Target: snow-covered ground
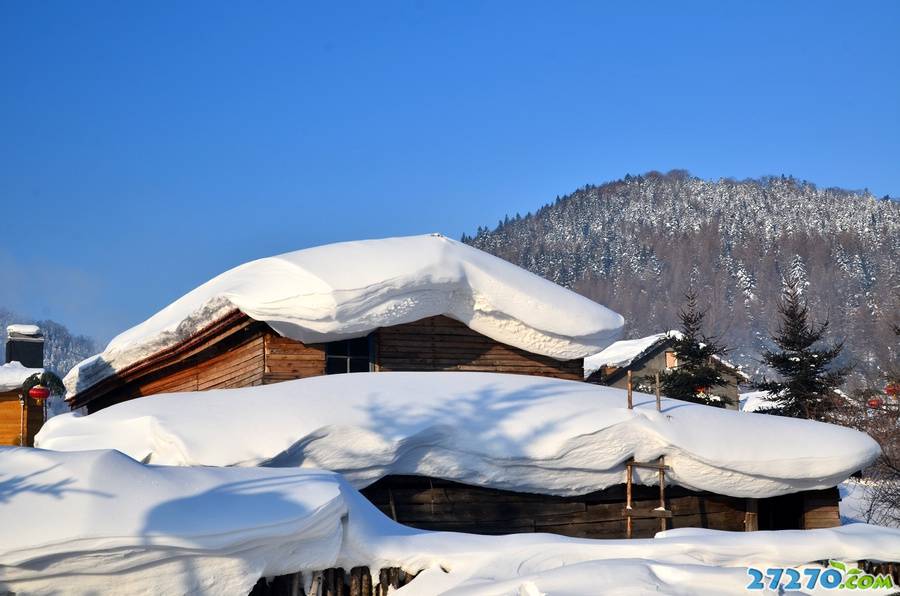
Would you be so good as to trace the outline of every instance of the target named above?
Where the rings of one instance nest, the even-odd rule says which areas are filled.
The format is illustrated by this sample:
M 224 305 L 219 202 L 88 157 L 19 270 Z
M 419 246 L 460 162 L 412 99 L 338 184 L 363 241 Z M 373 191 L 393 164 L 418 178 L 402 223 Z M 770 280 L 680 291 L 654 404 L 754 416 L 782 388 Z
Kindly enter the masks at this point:
M 36 438 L 36 446 L 55 450 L 117 449 L 142 462 L 173 465 L 313 467 L 341 472 L 355 487 L 363 487 L 388 474 L 416 474 L 517 491 L 576 496 L 624 482 L 624 462 L 632 457 L 645 462 L 665 455 L 669 480 L 684 487 L 739 497 L 767 497 L 802 490 L 833 487 L 870 463 L 881 451 L 869 436 L 847 428 L 805 420 L 753 415 L 664 398 L 662 412 L 656 412 L 654 396 L 635 393 L 635 410 L 627 410 L 624 390 L 573 381 L 495 373 L 428 372 L 420 373 L 362 373 L 316 377 L 259 387 L 149 396 L 110 407 L 88 416 L 60 415 L 48 421 Z M 655 484 L 656 472 L 641 470 L 635 480 Z
M 308 583 L 312 572 L 335 566 L 401 567 L 412 573 L 423 572 L 400 593 L 423 595 L 444 593 L 461 594 L 719 594 L 742 593 L 749 580 L 745 566 L 793 566 L 831 558 L 890 560 L 900 555 L 900 531 L 859 524 L 826 530 L 736 533 L 684 529 L 665 532 L 650 540 L 585 540 L 545 534 L 486 536 L 423 531 L 404 527 L 385 517 L 337 474 L 311 470 L 260 468 L 181 468 L 143 465 L 115 451 L 62 453 L 20 448 L 0 448 L 0 589 L 23 594 L 246 594 L 259 577 L 303 571 Z
M 396 325 L 444 314 L 495 340 L 534 353 L 565 360 L 585 357 L 606 347 L 619 336 L 625 321 L 620 315 L 584 297 L 485 252 L 437 234 L 331 244 L 253 261 L 229 270 L 188 293 L 147 320 L 115 337 L 103 352 L 80 363 L 64 379 L 69 395 L 78 392 L 113 374 L 183 340 L 234 309 L 267 323 L 281 335 L 309 343 L 360 337 L 380 327 Z

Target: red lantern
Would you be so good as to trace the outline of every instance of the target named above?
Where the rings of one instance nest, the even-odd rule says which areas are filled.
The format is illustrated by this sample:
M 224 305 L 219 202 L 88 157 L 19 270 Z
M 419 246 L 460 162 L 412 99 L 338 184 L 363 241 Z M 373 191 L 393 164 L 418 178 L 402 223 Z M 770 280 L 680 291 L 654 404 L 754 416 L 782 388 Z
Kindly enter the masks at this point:
M 900 384 L 896 383 L 889 383 L 885 388 L 885 393 L 892 397 L 897 397 L 898 394 L 900 394 Z
M 50 391 L 48 388 L 41 385 L 37 385 L 29 389 L 28 395 L 38 403 L 38 405 L 43 405 L 43 401 L 50 396 Z
M 874 409 L 882 407 L 884 402 L 882 398 L 878 397 L 873 397 L 867 400 L 867 407 Z
M 698 387 L 696 390 L 696 394 L 698 395 L 705 394 L 707 393 L 708 389 L 707 387 Z

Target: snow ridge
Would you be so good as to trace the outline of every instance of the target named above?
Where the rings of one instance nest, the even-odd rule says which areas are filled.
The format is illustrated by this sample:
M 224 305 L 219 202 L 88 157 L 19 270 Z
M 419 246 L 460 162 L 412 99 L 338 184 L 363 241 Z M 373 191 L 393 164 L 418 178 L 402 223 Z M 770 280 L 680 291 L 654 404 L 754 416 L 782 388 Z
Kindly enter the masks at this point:
M 358 489 L 390 474 L 419 474 L 493 488 L 557 495 L 579 495 L 624 482 L 624 462 L 631 457 L 646 461 L 664 455 L 671 468 L 669 479 L 683 487 L 739 497 L 767 497 L 804 490 L 832 487 L 871 462 L 881 452 L 871 437 L 850 429 L 816 422 L 743 413 L 665 399 L 662 413 L 655 410 L 655 396 L 635 393 L 635 410 L 628 410 L 623 390 L 579 382 L 518 375 L 452 372 L 394 373 L 380 372 L 316 377 L 258 387 L 151 396 L 119 404 L 85 417 L 62 415 L 49 420 L 35 439 L 39 447 L 58 450 L 117 449 L 140 461 L 170 465 L 313 467 L 340 472 Z M 641 470 L 636 481 L 653 485 L 656 474 Z

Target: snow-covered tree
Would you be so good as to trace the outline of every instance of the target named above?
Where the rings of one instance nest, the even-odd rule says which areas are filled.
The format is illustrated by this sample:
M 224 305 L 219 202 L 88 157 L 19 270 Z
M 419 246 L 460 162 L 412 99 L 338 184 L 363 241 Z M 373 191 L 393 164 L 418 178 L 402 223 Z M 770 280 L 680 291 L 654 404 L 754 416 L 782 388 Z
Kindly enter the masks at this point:
M 661 376 L 661 391 L 668 397 L 702 404 L 724 406 L 724 402 L 712 399 L 710 389 L 715 386 L 727 383 L 713 364 L 713 357 L 724 356 L 725 350 L 715 339 L 704 334 L 703 329 L 705 311 L 698 309 L 696 294 L 691 291 L 685 295 L 685 304 L 679 314 L 681 325 L 680 332 L 672 337 L 672 346 L 677 359 L 677 366 Z
M 788 279 L 778 308 L 781 320 L 778 329 L 772 338 L 778 349 L 764 351 L 762 355 L 764 362 L 777 373 L 779 378 L 774 380 L 767 379 L 758 384 L 758 388 L 769 392 L 776 407 L 770 412 L 793 417 L 823 420 L 834 408 L 834 390 L 841 386 L 850 368 L 834 366 L 834 362 L 844 346 L 840 342 L 822 347 L 816 347 L 823 339 L 829 325 L 827 320 L 818 325 L 810 321 L 807 303 L 801 296 L 798 279 Z

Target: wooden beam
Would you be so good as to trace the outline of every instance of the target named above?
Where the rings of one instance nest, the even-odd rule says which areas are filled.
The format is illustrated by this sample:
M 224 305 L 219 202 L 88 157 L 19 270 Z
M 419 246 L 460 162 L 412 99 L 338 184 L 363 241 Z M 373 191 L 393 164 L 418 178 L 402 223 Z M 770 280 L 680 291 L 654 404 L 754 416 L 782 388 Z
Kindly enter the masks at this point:
M 633 389 L 632 380 L 632 371 L 629 369 L 627 372 L 627 406 L 629 410 L 633 408 L 633 398 L 632 393 Z

